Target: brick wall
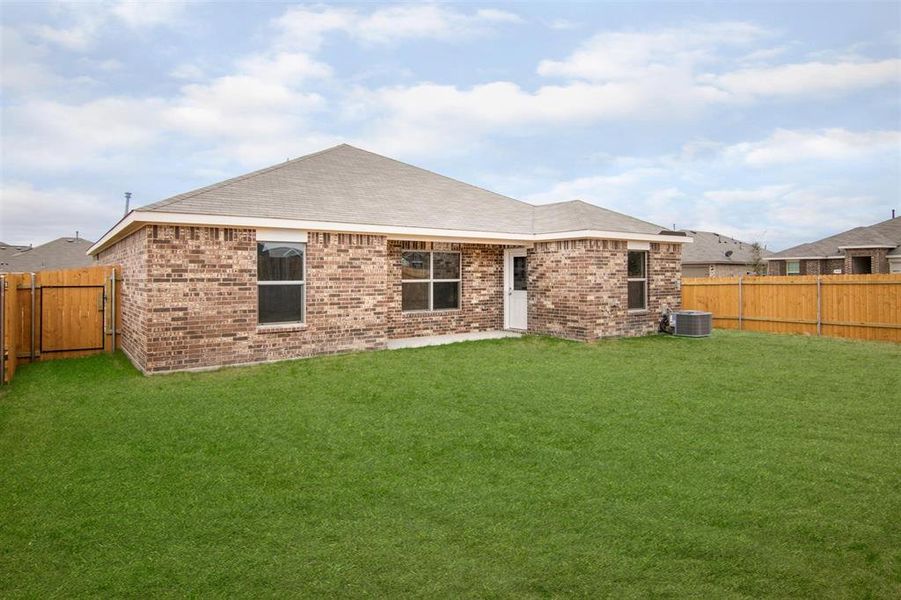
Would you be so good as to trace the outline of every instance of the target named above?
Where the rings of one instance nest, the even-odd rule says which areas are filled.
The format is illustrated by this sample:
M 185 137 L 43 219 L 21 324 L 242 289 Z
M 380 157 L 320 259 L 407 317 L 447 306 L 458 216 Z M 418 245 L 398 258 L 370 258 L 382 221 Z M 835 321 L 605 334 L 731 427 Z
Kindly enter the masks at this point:
M 574 240 L 539 243 L 529 250 L 529 331 L 573 339 L 589 340 L 604 337 L 643 334 L 656 331 L 663 308 L 678 309 L 681 304 L 681 244 L 651 244 L 648 268 L 648 306 L 646 311 L 632 312 L 628 311 L 627 270 L 628 243 L 621 241 L 594 240 Z
M 852 257 L 867 256 L 871 258 L 871 265 L 872 273 L 889 273 L 889 267 L 887 255 L 890 249 L 880 248 L 872 248 L 868 249 L 849 249 L 845 250 L 844 267 L 844 273 L 850 274 L 854 272 L 852 268 Z
M 503 287 L 504 247 L 495 245 L 459 244 L 389 241 L 388 246 L 388 291 L 387 336 L 392 339 L 419 336 L 495 330 L 503 329 Z M 401 256 L 404 250 L 443 251 L 461 251 L 462 271 L 461 306 L 459 310 L 402 312 Z
M 110 265 L 120 265 L 121 269 L 120 279 L 117 283 L 118 307 L 121 315 L 120 328 L 118 332 L 120 348 L 142 367 L 147 363 L 146 353 L 151 301 L 150 296 L 150 284 L 148 280 L 148 242 L 149 228 L 143 228 L 98 254 L 98 263 Z
M 779 260 L 772 260 L 767 262 L 767 274 L 773 276 L 782 276 L 786 274 L 786 266 L 785 261 Z
M 822 274 L 835 274 L 836 269 L 840 270 L 840 273 L 844 273 L 844 259 L 826 259 L 822 268 Z
M 814 260 L 804 260 L 800 261 L 799 269 L 801 275 L 821 275 L 821 265 L 824 261 L 816 259 Z
M 147 226 L 137 234 L 146 241 L 146 271 L 144 336 L 136 340 L 144 345 L 144 352 L 129 352 L 140 368 L 149 372 L 265 361 L 353 350 L 382 348 L 385 344 L 384 324 L 388 308 L 385 297 L 387 266 L 386 238 L 380 236 L 310 233 L 306 249 L 306 324 L 289 326 L 257 326 L 256 244 L 255 230 L 199 227 Z M 122 241 L 103 259 L 120 263 Z M 140 277 L 140 271 L 123 264 L 123 278 Z
M 257 325 L 256 230 L 157 225 L 144 227 L 99 255 L 104 264 L 121 264 L 122 347 L 142 370 L 152 372 L 267 361 L 347 351 L 384 348 L 390 338 L 494 330 L 503 328 L 504 246 L 389 241 L 383 236 L 310 232 L 306 246 L 306 317 L 304 325 Z M 578 340 L 655 332 L 662 306 L 680 307 L 681 245 L 652 243 L 649 261 L 649 305 L 646 312 L 627 312 L 627 243 L 617 241 L 581 240 L 538 244 L 529 251 L 529 330 Z M 405 313 L 401 309 L 401 254 L 404 249 L 460 251 L 462 263 L 461 308 L 450 311 Z
M 866 256 L 871 257 L 871 263 L 872 273 L 889 273 L 889 266 L 887 257 L 888 249 L 870 248 L 872 249 L 849 249 L 844 251 L 844 258 L 832 259 L 819 259 L 799 260 L 800 275 L 832 275 L 837 268 L 846 274 L 852 274 L 852 258 L 856 256 Z M 786 260 L 768 261 L 768 275 L 786 275 Z

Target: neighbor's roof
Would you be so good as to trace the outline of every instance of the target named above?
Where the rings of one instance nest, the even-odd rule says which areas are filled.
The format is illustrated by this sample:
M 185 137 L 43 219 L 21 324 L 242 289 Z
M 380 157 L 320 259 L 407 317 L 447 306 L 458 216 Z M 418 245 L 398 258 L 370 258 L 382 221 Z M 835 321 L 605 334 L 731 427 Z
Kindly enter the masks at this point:
M 72 268 L 92 265 L 93 261 L 86 253 L 93 244 L 93 242 L 81 238 L 63 237 L 33 248 L 10 254 L 3 254 L 0 260 L 0 272 L 36 272 L 42 270 Z
M 901 216 L 866 227 L 859 227 L 813 242 L 799 245 L 776 253 L 768 258 L 774 260 L 793 258 L 811 258 L 840 257 L 844 255 L 844 247 L 886 247 L 893 248 L 888 255 L 901 255 Z
M 737 264 L 744 265 L 753 262 L 752 249 L 752 244 L 713 232 L 700 231 L 683 229 L 685 233 L 693 239 L 693 243 L 683 248 L 682 259 L 682 264 Z M 761 259 L 773 255 L 769 250 L 761 249 Z M 730 256 L 726 256 L 727 252 L 731 252 Z

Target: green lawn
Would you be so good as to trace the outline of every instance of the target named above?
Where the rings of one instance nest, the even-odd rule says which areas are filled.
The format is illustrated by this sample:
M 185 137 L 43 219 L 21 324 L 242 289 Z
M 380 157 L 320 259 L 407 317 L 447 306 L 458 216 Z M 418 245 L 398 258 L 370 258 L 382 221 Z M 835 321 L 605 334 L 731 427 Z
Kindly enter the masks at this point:
M 323 596 L 522 597 L 733 597 L 888 598 L 901 596 L 901 345 L 720 332 L 706 340 L 653 337 L 583 344 L 534 337 L 331 357 L 207 373 L 141 377 L 122 356 L 50 362 L 21 368 L 12 384 L 0 393 L 0 597 L 104 596 Z

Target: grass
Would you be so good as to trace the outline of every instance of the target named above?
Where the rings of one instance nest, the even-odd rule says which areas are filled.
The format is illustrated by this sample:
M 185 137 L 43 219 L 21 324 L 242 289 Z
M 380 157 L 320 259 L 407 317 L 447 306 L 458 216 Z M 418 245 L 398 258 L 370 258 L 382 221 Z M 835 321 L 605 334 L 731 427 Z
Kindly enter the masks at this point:
M 784 336 L 719 332 L 708 340 L 653 337 L 583 344 L 540 338 L 478 342 L 441 347 L 329 357 L 208 373 L 141 377 L 121 355 L 52 362 L 23 367 L 0 397 L 0 597 L 141 596 L 285 597 L 292 596 L 555 597 L 900 597 L 901 580 L 901 346 Z

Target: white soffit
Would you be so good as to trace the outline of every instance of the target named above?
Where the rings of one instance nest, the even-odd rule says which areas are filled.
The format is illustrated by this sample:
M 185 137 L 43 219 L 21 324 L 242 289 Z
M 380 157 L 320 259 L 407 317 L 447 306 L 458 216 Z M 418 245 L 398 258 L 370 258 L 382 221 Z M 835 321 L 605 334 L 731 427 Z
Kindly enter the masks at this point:
M 307 231 L 284 228 L 256 228 L 256 239 L 259 241 L 284 242 L 289 242 L 306 243 L 308 236 Z

